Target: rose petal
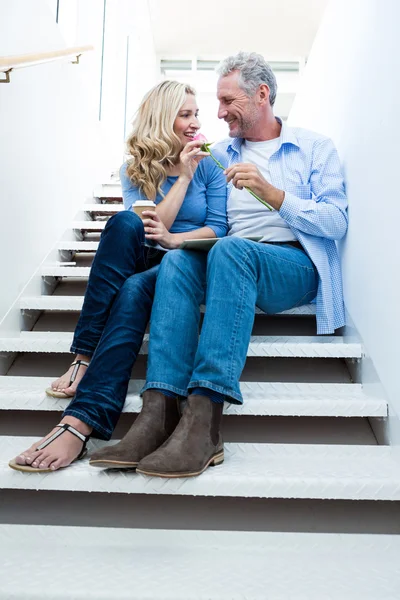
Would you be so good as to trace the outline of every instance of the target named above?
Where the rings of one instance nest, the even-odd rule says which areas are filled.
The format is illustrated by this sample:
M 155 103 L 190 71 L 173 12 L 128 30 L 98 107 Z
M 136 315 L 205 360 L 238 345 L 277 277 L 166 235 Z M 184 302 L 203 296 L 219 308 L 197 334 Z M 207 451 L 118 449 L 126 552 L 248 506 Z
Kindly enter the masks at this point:
M 207 139 L 203 134 L 199 133 L 192 139 L 194 140 L 203 142 L 207 142 Z

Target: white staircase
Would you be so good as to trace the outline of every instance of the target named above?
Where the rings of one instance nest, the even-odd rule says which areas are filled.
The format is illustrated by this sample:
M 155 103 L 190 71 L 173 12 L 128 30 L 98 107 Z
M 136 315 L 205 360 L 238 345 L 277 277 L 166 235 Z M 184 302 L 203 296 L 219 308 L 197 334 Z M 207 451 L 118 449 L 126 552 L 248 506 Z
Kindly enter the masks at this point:
M 43 390 L 70 364 L 69 349 L 93 255 L 108 217 L 122 209 L 118 185 L 96 187 L 93 200 L 84 206 L 57 246 L 59 263 L 51 260 L 41 268 L 44 295 L 25 294 L 20 301 L 21 314 L 34 326 L 15 335 L 0 335 L 0 353 L 15 360 L 6 374 L 0 378 L 0 487 L 3 499 L 0 526 L 0 598 L 75 598 L 203 600 L 329 600 L 397 600 L 400 596 L 399 519 L 390 526 L 400 499 L 400 448 L 378 445 L 367 419 L 386 418 L 388 405 L 383 397 L 368 395 L 361 384 L 353 382 L 346 365 L 363 359 L 362 345 L 340 335 L 316 337 L 314 305 L 267 317 L 258 309 L 241 384 L 245 404 L 225 406 L 224 428 L 227 441 L 225 462 L 197 478 L 179 479 L 146 478 L 131 472 L 105 471 L 89 467 L 87 459 L 51 474 L 27 474 L 10 470 L 7 461 L 48 431 L 68 402 L 48 397 Z M 125 431 L 142 404 L 138 393 L 143 383 L 148 342 L 146 335 L 131 381 L 116 439 Z M 91 439 L 89 449 L 105 444 Z M 318 510 L 325 516 L 317 522 Z
M 117 598 L 141 600 L 207 600 L 211 598 L 237 600 L 295 599 L 300 600 L 359 600 L 396 599 L 395 592 L 400 583 L 398 565 L 400 539 L 393 536 L 363 536 L 362 545 L 358 536 L 323 535 L 286 533 L 155 531 L 141 529 L 133 534 L 130 530 L 51 527 L 45 530 L 37 527 L 5 526 L 0 533 L 8 542 L 0 548 L 0 561 L 6 568 L 0 584 L 4 598 L 54 599 L 59 598 L 110 600 Z M 29 590 L 21 574 L 20 553 L 21 545 L 26 551 L 22 570 L 29 573 Z M 378 571 L 380 576 L 370 577 Z M 36 560 L 39 552 L 41 560 Z

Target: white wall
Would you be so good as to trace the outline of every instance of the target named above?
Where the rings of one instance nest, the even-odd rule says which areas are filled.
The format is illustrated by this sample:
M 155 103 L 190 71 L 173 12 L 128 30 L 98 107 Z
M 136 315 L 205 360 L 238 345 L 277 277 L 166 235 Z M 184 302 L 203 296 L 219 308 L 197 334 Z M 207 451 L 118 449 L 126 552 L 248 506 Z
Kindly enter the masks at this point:
M 288 122 L 325 133 L 334 139 L 344 164 L 349 202 L 350 228 L 342 250 L 346 307 L 389 398 L 391 417 L 389 421 L 392 442 L 400 443 L 400 374 L 399 363 L 400 321 L 399 315 L 400 301 L 400 195 L 398 182 L 399 168 L 398 139 L 400 135 L 398 96 L 400 89 L 400 58 L 398 25 L 400 21 L 400 3 L 396 0 L 332 0 L 329 6 L 314 44 L 290 118 Z M 370 374 L 364 372 L 365 381 Z
M 79 65 L 62 62 L 49 63 L 12 72 L 10 84 L 0 84 L 0 196 L 3 209 L 0 227 L 1 292 L 0 301 L 0 319 L 2 331 L 19 326 L 18 296 L 87 197 L 91 196 L 94 184 L 104 181 L 122 164 L 127 120 L 130 121 L 144 92 L 156 82 L 159 72 L 153 44 L 147 1 L 113 0 L 59 0 L 58 25 L 56 19 L 57 3 L 53 0 L 0 0 L 0 56 L 47 51 L 78 45 L 94 45 L 95 51 L 82 56 Z
M 103 89 L 101 121 L 104 149 L 108 156 L 108 162 L 112 163 L 117 170 L 123 159 L 125 140 L 128 134 L 133 115 L 137 108 L 144 93 L 156 83 L 160 76 L 155 53 L 147 4 L 147 0 L 136 2 L 129 0 L 107 0 L 105 38 L 104 50 Z
M 73 65 L 66 62 L 54 62 L 11 72 L 11 84 L 0 84 L 0 194 L 2 210 L 0 224 L 1 289 L 0 304 L 0 322 L 30 277 L 61 234 L 100 176 L 101 158 L 98 140 L 98 123 L 97 104 L 89 94 L 85 75 L 97 65 L 96 55 L 81 57 L 82 65 Z M 56 23 L 52 8 L 46 0 L 0 0 L 0 56 L 53 50 L 65 48 L 66 44 Z
M 126 105 L 126 135 L 128 135 L 134 115 L 145 93 L 158 82 L 161 78 L 159 62 L 156 55 L 151 22 L 149 13 L 148 2 L 135 3 L 134 28 L 129 31 L 129 46 L 127 92 Z

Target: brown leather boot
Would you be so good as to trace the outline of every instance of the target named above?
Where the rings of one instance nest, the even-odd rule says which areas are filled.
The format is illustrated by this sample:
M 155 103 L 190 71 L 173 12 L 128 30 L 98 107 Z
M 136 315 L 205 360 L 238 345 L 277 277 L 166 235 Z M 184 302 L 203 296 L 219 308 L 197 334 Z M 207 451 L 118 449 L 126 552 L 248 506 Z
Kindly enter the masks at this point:
M 136 468 L 140 460 L 157 449 L 172 433 L 180 420 L 179 403 L 177 398 L 169 397 L 153 389 L 143 392 L 143 408 L 130 429 L 121 441 L 112 446 L 103 448 L 95 452 L 91 456 L 89 464 L 95 467 L 127 469 Z
M 214 466 L 223 462 L 224 458 L 223 443 L 220 428 L 223 408 L 223 404 L 214 403 L 206 396 L 195 395 L 189 397 L 181 419 L 173 434 L 165 443 L 154 452 L 141 460 L 136 471 L 145 475 L 164 477 L 189 477 L 199 475 L 209 466 Z

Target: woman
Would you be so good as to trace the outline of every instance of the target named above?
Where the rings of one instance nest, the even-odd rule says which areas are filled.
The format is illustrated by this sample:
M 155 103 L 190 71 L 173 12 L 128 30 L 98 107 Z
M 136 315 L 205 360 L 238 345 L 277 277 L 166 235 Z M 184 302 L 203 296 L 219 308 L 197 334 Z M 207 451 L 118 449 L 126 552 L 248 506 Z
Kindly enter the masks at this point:
M 178 247 L 184 240 L 225 236 L 227 230 L 226 211 L 226 183 L 223 174 L 206 153 L 200 151 L 201 141 L 193 140 L 200 126 L 194 89 L 174 81 L 164 81 L 150 90 L 140 105 L 128 143 L 130 159 L 120 170 L 125 210 L 112 217 L 105 228 L 92 266 L 84 303 L 71 349 L 77 355 L 68 372 L 53 384 L 48 394 L 63 397 L 77 394 L 65 411 L 60 424 L 48 435 L 9 463 L 13 469 L 32 472 L 57 470 L 84 456 L 87 439 L 92 435 L 109 440 L 123 407 L 132 366 L 139 351 L 150 313 L 158 265 L 166 251 Z M 143 221 L 130 209 L 137 199 L 155 200 L 156 210 L 145 212 Z

